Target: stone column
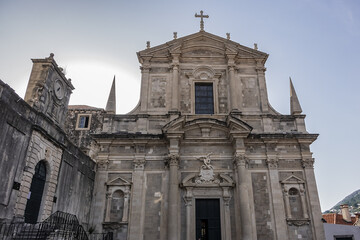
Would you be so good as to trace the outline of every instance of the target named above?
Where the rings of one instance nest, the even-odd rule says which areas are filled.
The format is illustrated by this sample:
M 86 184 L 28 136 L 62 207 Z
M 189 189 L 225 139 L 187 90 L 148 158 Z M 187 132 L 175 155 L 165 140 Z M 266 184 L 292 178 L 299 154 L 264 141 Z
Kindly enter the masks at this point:
M 292 217 L 290 206 L 289 197 L 289 191 L 288 193 L 289 189 L 285 186 L 284 187 L 284 191 L 283 189 L 284 193 L 285 206 L 286 210 L 286 217 L 287 219 L 291 219 Z
M 130 216 L 129 231 L 129 240 L 143 240 L 143 217 L 144 213 L 143 198 L 144 171 L 145 161 L 145 156 L 135 156 L 134 165 L 133 180 L 132 203 Z
M 129 204 L 129 199 L 130 195 L 129 191 L 129 187 L 127 186 L 125 190 L 124 197 L 124 208 L 123 213 L 122 222 L 127 222 L 128 220 Z
M 258 59 L 256 69 L 257 73 L 259 88 L 260 101 L 261 111 L 263 112 L 267 112 L 268 110 L 268 100 L 266 83 L 265 78 L 265 73 L 266 69 L 260 59 L 259 61 Z
M 307 206 L 306 201 L 305 195 L 304 192 L 305 192 L 304 187 L 303 185 L 300 185 L 300 194 L 302 206 L 303 212 L 303 216 L 306 220 L 309 217 L 308 214 Z
M 112 196 L 111 192 L 107 192 L 106 195 L 106 207 L 105 218 L 105 222 L 110 222 L 110 212 L 111 208 Z
M 149 64 L 150 58 L 144 58 L 144 64 L 143 62 L 142 67 L 140 67 L 142 75 L 141 82 L 141 90 L 140 97 L 141 95 L 141 100 L 140 105 L 141 103 L 141 108 L 140 108 L 142 112 L 146 112 L 147 111 L 148 97 L 149 86 L 150 66 L 150 62 Z
M 247 169 L 248 161 L 245 157 L 245 152 L 241 153 L 237 152 L 234 157 L 234 163 L 236 167 L 237 173 L 237 184 L 239 203 L 240 212 L 241 228 L 241 238 L 244 239 L 250 239 L 248 240 L 254 239 L 252 228 L 252 220 L 250 206 L 250 202 L 249 193 L 250 195 L 249 186 L 249 182 L 247 181 L 248 177 L 248 171 Z
M 171 103 L 172 111 L 178 111 L 179 101 L 178 97 L 179 95 L 179 88 L 178 90 L 179 82 L 179 54 L 172 54 L 173 58 L 172 63 L 172 98 Z
M 178 198 L 179 190 L 178 175 L 179 155 L 175 153 L 170 153 L 168 157 L 169 173 L 169 191 L 168 218 L 168 240 L 177 240 L 178 238 Z

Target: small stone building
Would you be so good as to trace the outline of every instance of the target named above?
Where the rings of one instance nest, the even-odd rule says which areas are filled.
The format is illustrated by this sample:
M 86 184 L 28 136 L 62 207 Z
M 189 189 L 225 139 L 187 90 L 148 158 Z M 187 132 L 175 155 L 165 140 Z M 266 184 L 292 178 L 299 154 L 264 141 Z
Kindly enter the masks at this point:
M 38 161 L 44 160 L 45 168 L 52 172 L 47 177 L 39 214 L 44 217 L 57 208 L 77 214 L 89 214 L 83 217 L 88 227 L 98 232 L 114 232 L 114 239 L 143 240 L 238 239 L 325 239 L 310 146 L 318 135 L 307 133 L 301 107 L 293 86 L 290 81 L 290 115 L 282 115 L 272 108 L 268 100 L 265 77 L 267 54 L 241 45 L 227 38 L 223 38 L 204 31 L 203 26 L 199 32 L 178 39 L 174 33 L 174 39 L 159 46 L 151 47 L 137 53 L 141 68 L 141 91 L 139 104 L 128 114 L 116 114 L 115 78 L 105 110 L 84 105 L 67 106 L 72 87 L 71 82 L 63 76 L 52 57 L 35 60 L 27 94 L 25 98 L 26 104 L 20 99 L 22 111 L 17 117 L 25 122 L 24 115 L 31 121 L 28 132 L 15 130 L 27 125 L 1 117 L 2 124 L 23 138 L 21 148 L 18 168 L 3 159 L 14 153 L 0 142 L 2 158 L 0 170 L 9 172 L 11 179 L 1 191 L 7 195 L 1 195 L 0 212 L 8 218 L 23 216 L 31 181 Z M 13 180 L 21 185 L 19 190 L 13 190 Z M 13 97 L 8 103 L 10 112 L 15 102 Z M 96 163 L 95 179 L 92 166 Z M 14 169 L 16 173 L 5 169 Z

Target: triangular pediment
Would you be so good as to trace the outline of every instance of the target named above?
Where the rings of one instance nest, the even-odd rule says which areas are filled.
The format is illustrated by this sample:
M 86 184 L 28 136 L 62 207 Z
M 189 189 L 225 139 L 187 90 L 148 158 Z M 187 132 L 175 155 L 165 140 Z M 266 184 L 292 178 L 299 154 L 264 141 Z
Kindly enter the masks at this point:
M 304 183 L 304 180 L 292 174 L 293 175 L 291 175 L 280 182 L 283 184 L 295 184 Z
M 131 185 L 131 182 L 130 182 L 125 179 L 120 177 L 117 177 L 107 182 L 106 185 L 111 186 L 127 186 Z
M 268 54 L 239 44 L 235 42 L 204 31 L 203 31 L 176 39 L 154 47 L 148 48 L 137 53 L 140 63 L 144 63 L 143 62 L 145 58 L 152 59 L 156 59 L 156 58 L 164 60 L 165 59 L 171 60 L 171 54 L 176 53 L 180 54 L 180 56 L 185 58 L 188 56 L 197 57 L 201 57 L 205 56 L 210 57 L 224 57 L 228 54 L 233 54 L 236 58 L 240 58 L 261 59 L 265 62 L 268 56 Z

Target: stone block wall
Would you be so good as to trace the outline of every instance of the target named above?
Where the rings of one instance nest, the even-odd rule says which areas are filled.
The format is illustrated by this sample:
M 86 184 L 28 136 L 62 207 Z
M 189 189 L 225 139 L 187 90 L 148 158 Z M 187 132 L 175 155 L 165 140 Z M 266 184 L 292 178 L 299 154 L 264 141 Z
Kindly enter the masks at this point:
M 7 85 L 0 80 L 0 174 L 3 178 L 0 188 L 0 222 L 22 221 L 36 164 L 42 160 L 46 163 L 47 176 L 38 221 L 42 220 L 57 210 L 63 211 L 77 215 L 80 221 L 86 224 L 89 220 L 90 205 L 94 180 L 94 171 L 95 163 L 68 140 L 63 130 L 54 121 L 30 106 Z

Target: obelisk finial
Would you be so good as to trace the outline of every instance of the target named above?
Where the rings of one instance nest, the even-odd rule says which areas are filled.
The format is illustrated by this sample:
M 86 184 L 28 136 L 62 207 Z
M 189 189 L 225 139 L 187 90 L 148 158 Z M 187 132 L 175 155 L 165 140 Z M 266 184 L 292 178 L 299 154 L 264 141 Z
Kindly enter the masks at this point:
M 200 14 L 200 15 L 196 13 L 195 16 L 196 17 L 197 17 L 201 18 L 200 25 L 200 31 L 204 31 L 204 23 L 203 18 L 209 18 L 209 15 L 203 15 L 203 11 L 201 9 Z

